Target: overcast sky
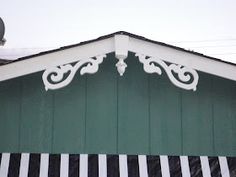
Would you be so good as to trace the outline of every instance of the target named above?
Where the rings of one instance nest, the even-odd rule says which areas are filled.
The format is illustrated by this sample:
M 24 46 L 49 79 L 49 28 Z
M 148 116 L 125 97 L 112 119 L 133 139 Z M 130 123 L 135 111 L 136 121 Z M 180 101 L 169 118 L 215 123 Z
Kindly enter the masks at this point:
M 236 0 L 165 0 L 161 1 L 155 0 L 115 0 L 37 0 L 0 0 L 0 15 L 4 21 L 6 26 L 6 32 L 5 37 L 7 41 L 4 47 L 1 47 L 0 53 L 4 49 L 9 51 L 13 49 L 18 50 L 29 48 L 28 50 L 45 50 L 56 47 L 72 44 L 91 39 L 117 31 L 126 31 L 152 39 L 182 47 L 236 63 Z M 8 51 L 7 55 L 11 55 Z

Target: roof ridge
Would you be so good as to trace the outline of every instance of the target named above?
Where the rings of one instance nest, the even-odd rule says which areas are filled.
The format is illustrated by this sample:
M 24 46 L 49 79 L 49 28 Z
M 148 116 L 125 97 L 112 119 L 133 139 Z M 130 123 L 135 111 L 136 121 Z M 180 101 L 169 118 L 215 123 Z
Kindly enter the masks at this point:
M 85 41 L 60 47 L 55 49 L 49 50 L 48 50 L 31 55 L 26 56 L 15 59 L 17 60 L 13 60 L 10 63 L 19 61 L 38 56 L 43 55 L 50 53 L 68 49 L 71 48 L 83 45 L 94 42 L 112 37 L 118 34 L 123 35 L 127 35 L 134 38 L 141 40 L 142 40 L 156 44 L 168 47 L 185 52 L 190 53 L 195 55 L 205 57 L 214 60 L 229 64 L 234 65 L 236 65 L 236 63 L 225 61 L 221 59 L 210 56 L 197 52 L 190 50 L 189 50 L 176 46 L 162 42 L 153 40 L 142 36 L 138 35 L 125 31 L 118 31 L 105 35 L 101 36 L 97 38 Z M 9 64 L 8 62 L 7 64 Z

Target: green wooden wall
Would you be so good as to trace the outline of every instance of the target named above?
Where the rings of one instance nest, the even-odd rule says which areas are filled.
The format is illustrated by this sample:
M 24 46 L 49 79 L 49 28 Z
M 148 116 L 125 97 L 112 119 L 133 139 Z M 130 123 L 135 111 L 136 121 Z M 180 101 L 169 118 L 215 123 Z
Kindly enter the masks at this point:
M 101 63 L 99 71 L 95 74 L 81 76 L 77 74 L 71 84 L 62 89 L 45 92 L 41 77 L 42 72 L 6 81 L 0 83 L 0 152 L 25 152 L 74 153 L 101 153 L 114 154 L 118 153 L 137 154 L 200 155 L 223 155 L 236 156 L 236 82 L 217 77 L 199 72 L 200 77 L 198 87 L 196 92 L 183 90 L 174 86 L 169 80 L 166 75 L 146 74 L 134 54 L 130 53 L 126 61 L 128 66 L 123 78 L 118 75 L 115 65 L 117 61 L 112 53 Z

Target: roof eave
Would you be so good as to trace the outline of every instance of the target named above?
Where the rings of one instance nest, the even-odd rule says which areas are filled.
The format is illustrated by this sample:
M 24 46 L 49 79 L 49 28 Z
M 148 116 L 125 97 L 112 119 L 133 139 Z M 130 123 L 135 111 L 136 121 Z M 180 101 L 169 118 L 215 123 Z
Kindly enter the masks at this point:
M 75 62 L 79 60 L 113 52 L 117 52 L 116 53 L 117 58 L 119 54 L 120 51 L 122 55 L 128 51 L 145 55 L 159 58 L 164 61 L 171 63 L 174 63 L 189 67 L 206 73 L 211 74 L 228 79 L 236 81 L 236 64 L 227 63 L 215 58 L 206 56 L 180 48 L 163 43 L 151 40 L 129 33 L 123 31 L 119 31 L 93 40 L 87 41 L 77 44 L 63 47 L 58 49 L 52 50 L 29 56 L 21 58 L 11 63 L 1 66 L 0 67 L 0 81 L 2 81 L 29 74 L 41 71 L 51 67 L 63 65 L 69 63 Z M 122 42 L 126 44 L 117 45 L 117 39 L 115 39 L 115 36 L 122 36 L 126 39 Z M 117 46 L 126 46 L 122 48 L 117 48 Z

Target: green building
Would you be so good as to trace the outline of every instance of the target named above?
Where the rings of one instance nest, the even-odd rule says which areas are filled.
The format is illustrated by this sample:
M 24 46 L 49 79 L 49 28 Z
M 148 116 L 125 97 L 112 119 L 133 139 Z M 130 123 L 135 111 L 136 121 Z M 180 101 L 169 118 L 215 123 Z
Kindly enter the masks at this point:
M 236 65 L 214 58 L 163 43 L 150 40 L 143 37 L 125 32 L 117 32 L 93 40 L 21 58 L 0 66 L 0 177 L 11 176 L 29 177 L 33 176 L 46 177 L 50 176 L 61 177 L 134 177 L 181 176 L 185 177 L 196 176 L 211 176 L 236 177 L 236 109 Z

